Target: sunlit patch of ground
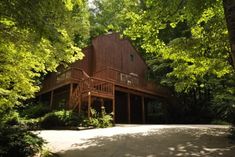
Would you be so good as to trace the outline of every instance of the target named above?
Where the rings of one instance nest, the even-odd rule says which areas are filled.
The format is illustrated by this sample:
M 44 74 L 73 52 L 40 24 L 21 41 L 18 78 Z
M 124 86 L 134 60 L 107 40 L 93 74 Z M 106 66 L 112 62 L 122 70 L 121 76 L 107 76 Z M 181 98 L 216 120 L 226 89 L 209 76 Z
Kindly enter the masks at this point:
M 96 129 L 80 131 L 41 131 L 39 135 L 48 141 L 48 145 L 52 151 L 57 153 L 61 156 L 68 157 L 73 157 L 77 156 L 86 157 L 169 157 L 171 156 L 194 157 L 235 157 L 235 145 L 230 142 L 227 137 L 229 126 L 207 125 L 119 125 L 115 127 L 103 129 Z

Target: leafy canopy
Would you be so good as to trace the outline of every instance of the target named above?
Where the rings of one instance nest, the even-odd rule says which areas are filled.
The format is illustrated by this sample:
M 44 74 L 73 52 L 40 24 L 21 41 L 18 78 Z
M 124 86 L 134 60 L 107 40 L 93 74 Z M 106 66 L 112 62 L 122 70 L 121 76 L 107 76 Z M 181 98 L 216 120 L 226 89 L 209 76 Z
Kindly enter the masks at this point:
M 222 1 L 196 1 L 190 0 L 186 1 L 182 0 L 166 1 L 157 1 L 147 0 L 145 3 L 145 9 L 140 12 L 130 12 L 127 18 L 132 21 L 132 25 L 123 32 L 133 40 L 141 42 L 141 46 L 147 53 L 151 53 L 155 56 L 150 61 L 154 68 L 159 65 L 154 65 L 154 61 L 161 59 L 171 61 L 168 65 L 172 70 L 166 74 L 166 78 L 161 81 L 164 82 L 176 80 L 173 83 L 177 92 L 187 91 L 197 86 L 199 81 L 204 82 L 208 75 L 220 78 L 232 72 L 232 67 L 228 64 L 229 51 L 228 34 L 224 17 Z M 166 31 L 170 32 L 171 31 L 175 32 L 180 30 L 182 33 L 174 34 L 167 34 Z M 163 39 L 168 37 L 168 41 Z M 184 24 L 184 28 L 180 27 Z M 203 87 L 203 83 L 199 84 Z
M 38 1 L 34 0 L 2 0 L 0 3 L 0 30 L 0 105 L 1 109 L 11 107 L 16 104 L 20 104 L 21 101 L 33 97 L 35 92 L 39 90 L 39 78 L 48 71 L 54 71 L 59 64 L 64 63 L 71 63 L 78 59 L 82 59 L 83 55 L 79 47 L 83 47 L 89 36 L 89 15 L 86 1 L 80 0 L 42 0 Z

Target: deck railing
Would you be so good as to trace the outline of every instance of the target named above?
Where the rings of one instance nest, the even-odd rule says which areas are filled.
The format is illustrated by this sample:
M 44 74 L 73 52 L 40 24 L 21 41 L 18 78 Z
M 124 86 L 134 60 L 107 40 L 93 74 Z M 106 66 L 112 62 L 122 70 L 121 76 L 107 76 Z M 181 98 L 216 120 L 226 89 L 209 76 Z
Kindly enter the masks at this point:
M 81 80 L 81 85 L 82 91 L 87 91 L 99 94 L 103 94 L 109 96 L 113 96 L 114 84 L 111 82 L 105 80 L 92 77 L 90 77 L 86 79 L 82 81 Z
M 164 94 L 168 94 L 169 92 L 167 89 L 157 84 L 153 81 L 147 80 L 133 73 L 127 74 L 128 73 L 124 73 L 119 70 L 112 68 L 107 67 L 95 73 L 94 76 L 100 78 L 107 79 L 118 84 L 130 87 L 133 87 L 154 92 L 158 92 Z
M 84 91 L 83 92 L 87 91 L 105 95 L 109 96 L 113 96 L 114 85 L 112 82 L 102 79 L 91 77 L 87 74 L 81 69 L 75 68 L 70 68 L 62 72 L 56 74 L 56 73 L 50 74 L 52 75 L 45 79 L 42 90 L 40 91 L 46 91 L 50 89 L 55 88 L 61 85 L 65 85 L 67 83 L 76 82 L 80 87 L 80 91 Z
M 109 95 L 113 95 L 114 85 L 114 84 L 118 84 L 122 86 L 125 86 L 135 88 L 142 90 L 146 90 L 163 94 L 168 94 L 169 92 L 167 89 L 162 87 L 163 86 L 158 85 L 152 81 L 149 81 L 133 73 L 128 74 L 124 73 L 119 70 L 113 68 L 107 67 L 102 70 L 95 73 L 93 77 L 89 77 L 89 75 L 85 73 L 82 69 L 76 68 L 70 68 L 62 72 L 58 73 L 52 73 L 49 77 L 45 79 L 42 90 L 40 91 L 46 91 L 53 88 L 57 87 L 61 85 L 65 85 L 67 83 L 75 82 L 79 83 L 82 89 L 80 90 L 84 91 L 87 90 L 94 92 L 101 93 Z
M 46 78 L 43 83 L 42 87 L 42 91 L 44 91 L 60 85 L 62 85 L 72 81 L 76 81 L 78 82 L 85 79 L 89 78 L 89 77 L 82 69 L 76 68 L 70 68 L 61 72 L 53 73 L 47 77 Z

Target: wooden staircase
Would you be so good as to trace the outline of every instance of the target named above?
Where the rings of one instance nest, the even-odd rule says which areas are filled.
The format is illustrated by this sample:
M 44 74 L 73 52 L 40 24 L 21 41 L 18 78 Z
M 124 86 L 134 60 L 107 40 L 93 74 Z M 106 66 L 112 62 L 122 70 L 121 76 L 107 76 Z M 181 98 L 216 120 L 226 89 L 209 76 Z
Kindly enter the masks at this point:
M 70 97 L 69 105 L 71 109 L 76 110 L 80 110 L 81 105 L 83 97 L 84 94 L 103 98 L 114 99 L 114 83 L 110 82 L 106 80 L 101 79 L 94 77 L 89 77 L 84 71 L 85 75 L 83 78 L 85 78 L 78 82 L 75 86 L 73 85 L 72 93 Z
M 74 89 L 73 90 L 72 95 L 70 97 L 70 103 L 69 101 L 70 105 L 70 108 L 73 110 L 79 109 L 78 108 L 81 103 L 81 93 L 80 89 L 81 91 L 79 84 L 75 85 L 78 86 Z

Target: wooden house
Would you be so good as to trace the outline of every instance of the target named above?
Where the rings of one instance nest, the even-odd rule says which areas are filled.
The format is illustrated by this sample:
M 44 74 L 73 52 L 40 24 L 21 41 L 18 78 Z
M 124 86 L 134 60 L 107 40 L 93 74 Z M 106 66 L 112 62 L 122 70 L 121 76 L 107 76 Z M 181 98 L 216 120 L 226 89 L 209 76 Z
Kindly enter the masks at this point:
M 83 112 L 90 116 L 90 107 L 94 108 L 99 112 L 101 109 L 103 105 L 108 113 L 113 112 L 115 123 L 146 123 L 146 119 L 148 116 L 148 103 L 153 100 L 156 100 L 160 103 L 165 103 L 165 100 L 170 97 L 168 90 L 153 82 L 147 80 L 148 67 L 141 56 L 132 45 L 128 39 L 122 39 L 118 33 L 112 33 L 110 34 L 102 35 L 93 39 L 91 45 L 83 50 L 85 57 L 81 60 L 77 61 L 69 66 L 68 68 L 59 68 L 58 72 L 48 74 L 43 83 L 42 88 L 39 94 L 40 100 L 48 104 L 53 108 L 61 108 L 74 109 L 79 112 Z

